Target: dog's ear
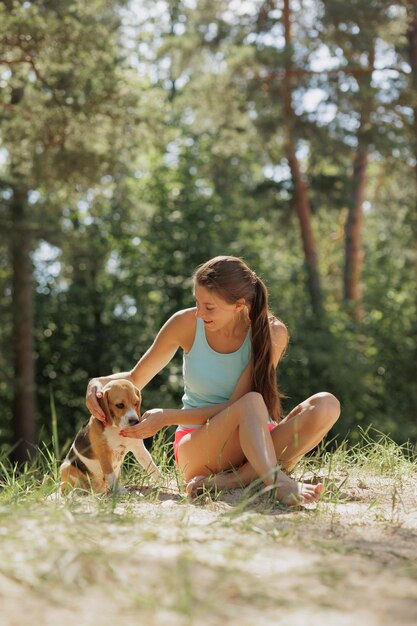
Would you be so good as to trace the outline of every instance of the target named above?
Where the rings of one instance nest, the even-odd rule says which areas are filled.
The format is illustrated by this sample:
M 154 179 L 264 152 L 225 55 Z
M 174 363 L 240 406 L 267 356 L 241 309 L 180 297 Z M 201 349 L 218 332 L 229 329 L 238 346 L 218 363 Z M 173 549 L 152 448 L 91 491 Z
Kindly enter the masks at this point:
M 103 411 L 106 418 L 106 422 L 109 426 L 113 424 L 113 418 L 109 405 L 108 394 L 108 390 L 104 390 L 102 394 L 102 397 L 98 399 L 100 406 Z
M 142 398 L 140 390 L 135 386 L 134 385 L 135 395 L 136 400 L 139 404 L 138 405 L 137 411 L 139 419 L 141 414 L 140 411 L 140 410 Z

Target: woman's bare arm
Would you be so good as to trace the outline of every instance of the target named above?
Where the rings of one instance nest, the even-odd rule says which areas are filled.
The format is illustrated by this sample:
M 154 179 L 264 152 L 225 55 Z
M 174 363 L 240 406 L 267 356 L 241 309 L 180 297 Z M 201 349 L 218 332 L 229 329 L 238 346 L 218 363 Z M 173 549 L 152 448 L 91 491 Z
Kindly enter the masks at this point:
M 152 436 L 162 428 L 166 426 L 179 426 L 183 425 L 198 426 L 202 425 L 232 404 L 246 393 L 251 390 L 251 375 L 252 367 L 250 363 L 245 369 L 241 376 L 229 401 L 202 407 L 182 409 L 153 409 L 146 412 L 143 416 L 143 420 L 139 425 L 129 428 L 124 429 L 124 434 L 129 437 L 138 438 L 144 438 Z
M 97 400 L 97 395 L 100 397 L 102 387 L 112 380 L 125 379 L 129 380 L 136 386 L 141 389 L 171 361 L 179 347 L 187 344 L 187 336 L 190 332 L 190 322 L 196 318 L 192 308 L 174 314 L 164 325 L 159 332 L 152 345 L 136 364 L 132 370 L 94 378 L 90 381 L 87 388 L 86 403 L 92 415 L 99 419 L 103 419 L 102 411 Z

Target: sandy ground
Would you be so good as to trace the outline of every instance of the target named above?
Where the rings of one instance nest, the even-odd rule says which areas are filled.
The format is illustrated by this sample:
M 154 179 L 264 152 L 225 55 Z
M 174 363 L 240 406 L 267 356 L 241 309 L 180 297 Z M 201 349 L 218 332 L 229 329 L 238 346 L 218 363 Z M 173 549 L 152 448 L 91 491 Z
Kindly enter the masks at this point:
M 417 624 L 417 482 L 415 477 L 396 479 L 352 472 L 338 497 L 310 509 L 288 511 L 269 504 L 264 495 L 244 507 L 240 506 L 245 493 L 240 490 L 223 494 L 219 499 L 204 498 L 194 503 L 186 502 L 173 485 L 153 496 L 151 491 L 132 492 L 129 497 L 115 503 L 105 499 L 78 498 L 65 505 L 51 501 L 36 502 L 31 509 L 1 509 L 0 623 L 4 626 L 127 625 L 273 625 L 406 625 Z

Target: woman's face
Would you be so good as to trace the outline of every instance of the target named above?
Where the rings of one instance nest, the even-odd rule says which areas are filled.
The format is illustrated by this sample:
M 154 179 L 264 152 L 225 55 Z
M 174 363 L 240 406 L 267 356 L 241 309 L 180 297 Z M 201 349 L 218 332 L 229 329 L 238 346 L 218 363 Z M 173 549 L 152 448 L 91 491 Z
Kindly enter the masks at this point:
M 236 314 L 244 308 L 244 301 L 239 301 L 234 304 L 231 304 L 222 299 L 218 294 L 196 283 L 194 289 L 194 294 L 196 302 L 196 317 L 202 319 L 206 328 L 211 331 L 215 331 L 230 325 L 234 325 L 236 321 Z

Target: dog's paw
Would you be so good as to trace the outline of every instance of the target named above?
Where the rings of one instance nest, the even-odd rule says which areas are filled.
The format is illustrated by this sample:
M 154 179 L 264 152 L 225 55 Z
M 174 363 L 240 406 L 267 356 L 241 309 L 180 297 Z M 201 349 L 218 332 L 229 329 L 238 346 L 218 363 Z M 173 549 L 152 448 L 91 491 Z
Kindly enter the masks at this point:
M 113 495 L 123 495 L 128 493 L 128 491 L 123 485 L 116 483 L 107 487 L 107 493 Z
M 163 474 L 158 470 L 160 469 L 153 469 L 149 474 L 149 478 L 151 482 L 155 484 L 159 484 L 163 482 L 164 478 Z
M 109 493 L 118 494 L 123 494 L 127 493 L 127 489 L 120 483 L 118 477 L 114 474 L 116 473 L 112 473 L 106 476 L 108 487 L 108 491 Z

